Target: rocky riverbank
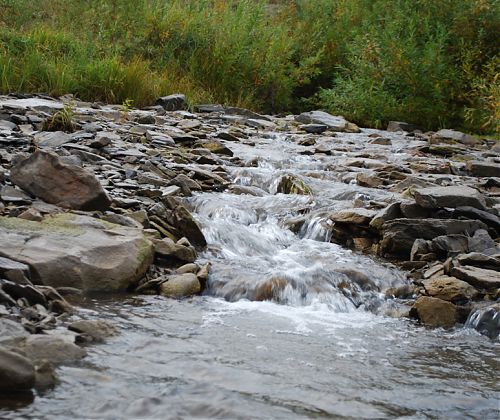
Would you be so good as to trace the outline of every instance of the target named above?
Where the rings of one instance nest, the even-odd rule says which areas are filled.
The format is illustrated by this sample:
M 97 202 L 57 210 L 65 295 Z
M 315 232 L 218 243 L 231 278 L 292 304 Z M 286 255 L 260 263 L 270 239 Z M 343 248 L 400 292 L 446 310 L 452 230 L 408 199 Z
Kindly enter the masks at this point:
M 235 194 L 300 194 L 312 197 L 302 216 L 282 220 L 297 235 L 312 218 L 324 233 L 324 239 L 389 262 L 405 269 L 411 281 L 402 287 L 383 290 L 388 300 L 399 300 L 407 309 L 406 314 L 431 327 L 450 327 L 464 323 L 495 339 L 500 329 L 499 300 L 500 276 L 500 143 L 449 130 L 425 134 L 403 123 L 390 123 L 388 131 L 364 130 L 343 119 L 317 111 L 294 116 L 279 117 L 263 116 L 243 109 L 206 105 L 187 112 L 182 95 L 161 98 L 156 106 L 141 110 L 60 98 L 12 96 L 0 97 L 0 344 L 0 382 L 6 390 L 44 388 L 55 384 L 54 365 L 74 362 L 85 356 L 85 344 L 101 341 L 118 332 L 106 323 L 83 319 L 77 308 L 78 296 L 91 292 L 127 292 L 181 297 L 201 293 L 208 283 L 210 264 L 197 264 L 197 254 L 208 245 L 201 228 L 191 214 L 186 198 L 199 192 L 226 191 Z M 334 164 L 328 169 L 337 180 L 367 188 L 392 192 L 391 199 L 376 201 L 359 197 L 346 203 L 345 209 L 334 211 L 316 208 L 313 193 L 305 180 L 294 174 L 283 175 L 269 191 L 234 180 L 226 169 L 226 165 L 249 167 L 258 163 L 240 159 L 231 149 L 235 143 L 254 145 L 257 138 L 271 138 L 278 133 L 300 146 L 301 154 L 334 157 Z M 253 297 L 258 300 L 275 299 L 288 283 L 285 277 L 260 286 Z M 411 157 L 402 160 L 392 147 L 395 142 L 406 142 L 405 153 Z

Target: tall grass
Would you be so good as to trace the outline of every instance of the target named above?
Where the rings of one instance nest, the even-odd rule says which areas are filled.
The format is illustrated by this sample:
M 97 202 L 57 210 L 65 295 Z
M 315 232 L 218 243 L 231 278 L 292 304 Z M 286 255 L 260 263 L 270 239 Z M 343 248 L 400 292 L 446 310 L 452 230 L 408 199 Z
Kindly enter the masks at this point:
M 363 125 L 382 126 L 390 119 L 406 120 L 426 128 L 454 126 L 477 132 L 498 131 L 500 66 L 499 58 L 500 8 L 497 0 L 203 0 L 0 0 L 0 92 L 44 92 L 56 95 L 71 92 L 84 99 L 121 103 L 130 98 L 138 105 L 150 104 L 157 96 L 178 91 L 186 93 L 192 102 L 217 102 L 248 107 L 267 112 L 298 111 L 317 106 L 341 114 Z

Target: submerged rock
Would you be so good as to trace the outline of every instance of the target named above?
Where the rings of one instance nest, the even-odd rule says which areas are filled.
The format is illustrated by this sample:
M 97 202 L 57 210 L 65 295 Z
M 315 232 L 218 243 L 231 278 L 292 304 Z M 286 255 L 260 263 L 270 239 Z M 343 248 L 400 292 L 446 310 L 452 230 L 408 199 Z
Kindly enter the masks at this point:
M 55 154 L 42 151 L 37 151 L 29 157 L 17 163 L 11 170 L 11 178 L 12 182 L 31 194 L 53 204 L 72 209 L 89 210 L 105 210 L 110 206 L 111 202 L 96 177 L 91 173 L 77 166 L 65 163 Z
M 0 347 L 0 390 L 5 391 L 23 391 L 30 390 L 35 384 L 35 369 L 33 363 L 27 358 L 18 354 Z
M 277 193 L 307 195 L 312 193 L 311 189 L 310 189 L 300 177 L 293 175 L 284 175 L 279 181 L 277 187 Z
M 167 281 L 161 284 L 160 289 L 160 294 L 171 297 L 185 297 L 200 293 L 201 291 L 201 286 L 199 281 L 196 275 L 192 273 L 184 273 L 186 274 L 173 275 L 167 277 Z
M 0 217 L 0 255 L 21 262 L 30 266 L 33 282 L 55 287 L 72 287 L 84 290 L 114 291 L 127 289 L 142 277 L 153 260 L 153 245 L 143 234 L 141 230 L 129 228 L 104 222 L 87 216 L 67 214 L 62 214 L 52 217 L 46 217 L 41 223 L 14 218 Z
M 487 336 L 492 339 L 498 338 L 500 334 L 500 303 L 496 303 L 476 310 L 471 313 L 465 325 L 468 327 L 475 329 L 482 334 Z

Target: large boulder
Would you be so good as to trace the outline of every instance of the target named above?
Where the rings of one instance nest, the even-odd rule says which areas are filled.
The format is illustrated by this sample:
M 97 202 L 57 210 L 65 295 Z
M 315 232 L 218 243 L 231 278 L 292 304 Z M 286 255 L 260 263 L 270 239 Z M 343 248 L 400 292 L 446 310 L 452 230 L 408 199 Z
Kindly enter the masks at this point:
M 419 189 L 414 191 L 414 196 L 418 205 L 425 208 L 454 208 L 464 206 L 468 206 L 480 209 L 482 210 L 486 208 L 486 204 L 484 196 L 479 192 L 472 188 L 464 186 L 451 186 L 447 187 L 434 187 Z
M 405 257 L 410 256 L 410 252 L 416 239 L 420 239 L 431 240 L 441 235 L 462 234 L 472 236 L 476 230 L 485 228 L 486 227 L 482 222 L 469 220 L 439 219 L 394 219 L 384 223 L 381 228 L 383 238 L 381 242 L 380 252 L 383 254 L 388 254 Z
M 89 291 L 108 291 L 125 290 L 142 278 L 152 261 L 154 253 L 152 242 L 145 237 L 140 229 L 135 229 L 113 224 L 86 216 L 69 214 L 61 214 L 47 218 L 40 222 L 29 221 L 17 218 L 0 217 L 0 255 L 29 265 L 33 282 L 54 287 L 71 287 Z
M 419 320 L 424 324 L 431 327 L 438 327 L 449 328 L 456 324 L 459 318 L 458 310 L 455 305 L 447 301 L 432 297 L 423 296 L 418 298 L 413 307 Z
M 9 351 L 4 348 L 0 347 L 0 390 L 5 391 L 26 391 L 31 389 L 35 384 L 35 369 L 33 363 L 27 358 L 16 353 Z
M 11 168 L 11 181 L 15 184 L 31 194 L 44 200 L 49 203 L 56 204 L 65 208 L 85 210 L 105 210 L 110 206 L 111 202 L 95 175 L 75 165 L 65 163 L 55 154 L 39 150 L 34 153 Z

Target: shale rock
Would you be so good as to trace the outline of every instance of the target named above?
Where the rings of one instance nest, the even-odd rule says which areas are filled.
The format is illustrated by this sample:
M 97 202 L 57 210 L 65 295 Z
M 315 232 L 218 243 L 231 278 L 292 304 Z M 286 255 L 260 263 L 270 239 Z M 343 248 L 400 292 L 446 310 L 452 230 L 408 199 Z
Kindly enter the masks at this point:
M 466 266 L 468 267 L 454 267 L 451 271 L 451 275 L 460 279 L 480 289 L 487 289 L 500 288 L 500 272 L 495 271 L 482 268 L 474 267 Z
M 423 239 L 430 240 L 443 235 L 458 234 L 473 235 L 476 230 L 486 228 L 482 222 L 476 221 L 445 219 L 394 219 L 383 224 L 381 229 L 383 236 L 381 243 L 381 253 L 409 257 L 415 239 Z
M 11 178 L 12 182 L 31 194 L 53 204 L 71 209 L 90 210 L 106 210 L 110 205 L 111 201 L 94 175 L 79 167 L 71 164 L 63 163 L 57 155 L 42 151 L 37 151 L 29 157 L 17 163 L 11 170 Z
M 108 223 L 86 216 L 67 214 L 61 214 L 53 217 L 47 217 L 41 222 L 35 222 L 14 218 L 0 217 L 0 255 L 30 265 L 33 282 L 56 287 L 73 287 L 85 290 L 113 291 L 127 289 L 142 277 L 153 260 L 153 247 L 151 242 L 143 235 L 142 231 Z
M 482 210 L 486 208 L 486 204 L 484 196 L 476 190 L 472 188 L 463 186 L 452 186 L 448 187 L 435 187 L 420 189 L 414 191 L 415 200 L 421 207 L 428 208 L 441 208 L 445 207 L 450 208 L 454 208 L 464 206 L 470 206 Z

